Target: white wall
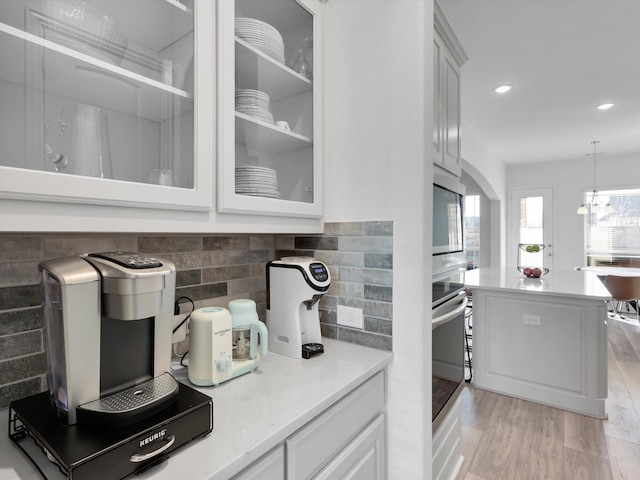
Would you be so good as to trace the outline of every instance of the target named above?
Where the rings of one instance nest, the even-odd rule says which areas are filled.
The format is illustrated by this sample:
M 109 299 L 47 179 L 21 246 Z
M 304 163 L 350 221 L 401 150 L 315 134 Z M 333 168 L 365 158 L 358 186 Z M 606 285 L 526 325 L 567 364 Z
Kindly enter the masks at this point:
M 465 196 L 479 195 L 480 229 L 480 238 L 479 267 L 490 267 L 492 264 L 492 245 L 493 247 L 491 224 L 492 226 L 492 201 L 485 191 L 467 171 L 463 169 L 462 175 L 460 181 L 465 186 L 466 190 Z M 500 237 L 496 234 L 498 241 Z
M 464 121 L 464 104 L 462 104 L 461 142 L 462 146 L 463 168 L 464 172 L 474 180 L 486 195 L 489 201 L 490 226 L 484 220 L 481 226 L 482 238 L 487 237 L 486 228 L 491 229 L 488 238 L 489 244 L 481 247 L 481 253 L 489 263 L 481 260 L 483 267 L 497 267 L 503 265 L 505 261 L 505 226 L 506 186 L 507 182 L 505 165 L 489 156 L 488 150 L 482 139 L 475 134 L 473 127 Z M 464 65 L 461 72 L 464 77 Z
M 553 212 L 555 269 L 560 270 L 572 269 L 585 264 L 584 245 L 584 216 L 576 214 L 576 210 L 583 200 L 583 192 L 593 190 L 593 161 L 589 156 L 583 159 L 561 162 L 546 162 L 508 167 L 506 178 L 509 189 L 517 187 L 550 186 L 554 188 L 553 195 L 554 199 Z M 604 155 L 598 157 L 598 170 L 597 186 L 599 190 L 618 188 L 638 188 L 640 184 L 640 170 L 637 157 L 608 157 Z
M 432 149 L 432 42 L 433 2 L 422 0 L 332 0 L 326 3 L 325 68 L 325 209 L 326 222 L 381 220 L 394 221 L 393 336 L 394 361 L 390 368 L 388 399 L 389 479 L 431 479 L 431 289 L 431 242 L 425 240 L 431 238 Z

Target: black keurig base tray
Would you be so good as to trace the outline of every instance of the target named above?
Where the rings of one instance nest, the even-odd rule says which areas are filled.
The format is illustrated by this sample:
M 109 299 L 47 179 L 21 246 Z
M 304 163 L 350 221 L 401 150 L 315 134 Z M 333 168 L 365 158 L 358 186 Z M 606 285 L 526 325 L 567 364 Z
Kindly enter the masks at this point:
M 119 479 L 152 467 L 163 461 L 174 451 L 192 440 L 210 433 L 213 427 L 213 407 L 211 398 L 181 383 L 175 401 L 166 409 L 154 416 L 127 427 L 110 429 L 78 425 L 62 426 L 51 412 L 49 393 L 45 392 L 12 402 L 9 411 L 9 437 L 28 457 L 44 478 L 48 478 L 47 472 L 55 472 L 50 478 L 61 478 L 57 470 L 70 479 L 77 480 L 103 478 Z M 51 461 L 58 466 L 53 470 Z

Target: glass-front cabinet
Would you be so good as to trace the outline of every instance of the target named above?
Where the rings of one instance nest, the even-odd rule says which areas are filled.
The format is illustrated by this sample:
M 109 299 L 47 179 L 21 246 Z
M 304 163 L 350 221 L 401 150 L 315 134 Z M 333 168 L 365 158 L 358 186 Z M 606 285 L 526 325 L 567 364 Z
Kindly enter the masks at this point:
M 1 0 L 0 5 L 0 193 L 0 198 L 206 211 L 213 207 L 213 181 L 215 157 L 202 158 L 197 146 L 197 129 L 214 129 L 215 89 L 215 3 L 187 0 Z M 195 63 L 206 54 L 207 62 Z
M 218 73 L 218 212 L 313 217 L 320 217 L 322 213 L 322 126 L 321 97 L 322 87 L 321 54 L 322 38 L 320 0 L 218 1 L 219 68 Z

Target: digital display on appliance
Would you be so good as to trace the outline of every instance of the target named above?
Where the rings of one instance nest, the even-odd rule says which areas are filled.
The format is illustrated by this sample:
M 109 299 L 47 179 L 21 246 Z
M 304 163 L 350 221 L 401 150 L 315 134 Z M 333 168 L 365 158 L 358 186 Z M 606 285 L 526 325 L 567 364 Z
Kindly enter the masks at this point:
M 328 278 L 328 274 L 323 264 L 322 264 L 315 263 L 310 265 L 310 268 L 313 278 L 317 280 L 322 282 L 327 280 Z
M 433 254 L 442 254 L 463 251 L 463 227 L 462 208 L 463 195 L 434 184 L 433 195 Z

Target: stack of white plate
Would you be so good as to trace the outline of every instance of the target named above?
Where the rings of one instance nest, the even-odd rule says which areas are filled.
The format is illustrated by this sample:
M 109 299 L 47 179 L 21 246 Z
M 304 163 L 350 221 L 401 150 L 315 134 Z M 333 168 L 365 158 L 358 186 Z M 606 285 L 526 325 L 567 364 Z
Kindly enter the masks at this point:
M 284 45 L 282 36 L 277 29 L 265 22 L 256 19 L 243 17 L 239 17 L 235 19 L 235 32 L 237 36 L 272 58 L 284 64 Z
M 235 185 L 236 193 L 243 195 L 267 197 L 272 198 L 280 198 L 281 194 L 278 190 L 277 172 L 275 170 L 265 167 L 238 164 L 235 168 Z
M 268 123 L 274 124 L 274 119 L 269 109 L 269 95 L 261 91 L 250 89 L 237 89 L 235 93 L 235 107 L 237 111 L 256 118 Z

